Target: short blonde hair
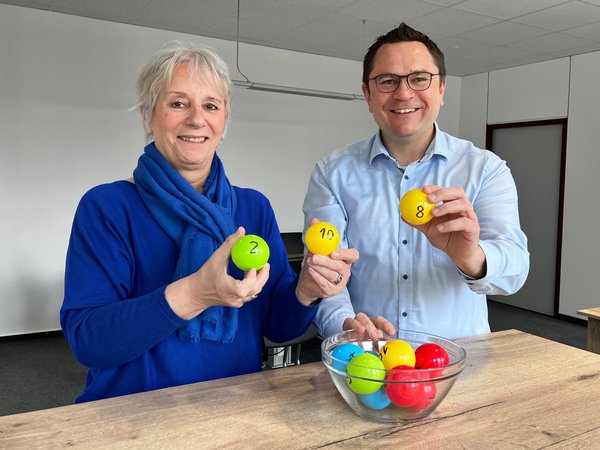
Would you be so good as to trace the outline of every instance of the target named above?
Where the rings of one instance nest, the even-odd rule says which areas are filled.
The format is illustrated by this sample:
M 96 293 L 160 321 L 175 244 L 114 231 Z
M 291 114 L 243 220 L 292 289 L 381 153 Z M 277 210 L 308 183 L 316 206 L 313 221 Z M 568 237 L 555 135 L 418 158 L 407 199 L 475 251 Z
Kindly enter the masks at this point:
M 152 121 L 153 113 L 158 98 L 163 89 L 168 85 L 177 66 L 187 62 L 191 78 L 200 75 L 216 86 L 221 88 L 224 95 L 226 120 L 230 118 L 230 109 L 232 92 L 230 75 L 226 63 L 215 53 L 207 48 L 187 43 L 177 42 L 156 52 L 153 58 L 140 69 L 137 81 L 137 87 L 138 107 L 141 114 L 147 138 L 151 138 L 150 125 Z

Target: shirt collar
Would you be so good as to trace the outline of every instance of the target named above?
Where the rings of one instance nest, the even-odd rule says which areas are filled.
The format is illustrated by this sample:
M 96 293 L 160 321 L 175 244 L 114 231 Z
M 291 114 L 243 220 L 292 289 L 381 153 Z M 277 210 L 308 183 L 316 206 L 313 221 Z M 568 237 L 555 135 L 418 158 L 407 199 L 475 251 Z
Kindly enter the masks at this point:
M 426 161 L 430 159 L 435 155 L 438 155 L 444 159 L 448 158 L 449 149 L 445 139 L 442 134 L 436 121 L 434 123 L 435 133 L 434 138 L 428 147 L 424 155 L 420 161 Z M 372 164 L 374 159 L 380 155 L 384 155 L 387 159 L 392 159 L 389 153 L 385 147 L 381 139 L 381 130 L 378 130 L 372 140 L 369 163 Z

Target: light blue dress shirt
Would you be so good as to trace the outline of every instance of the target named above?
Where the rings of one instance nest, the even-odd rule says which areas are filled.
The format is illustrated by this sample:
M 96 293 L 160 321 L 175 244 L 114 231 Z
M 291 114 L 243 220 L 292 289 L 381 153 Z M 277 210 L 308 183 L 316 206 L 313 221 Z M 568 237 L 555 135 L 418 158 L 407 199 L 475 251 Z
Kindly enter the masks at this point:
M 396 328 L 422 331 L 449 338 L 489 333 L 486 294 L 508 295 L 517 291 L 525 282 L 529 269 L 529 256 L 526 237 L 520 228 L 516 187 L 510 171 L 504 161 L 491 152 L 477 148 L 470 142 L 456 138 L 440 130 L 435 124 L 435 138 L 422 159 L 402 168 L 387 152 L 378 133 L 368 139 L 350 145 L 319 161 L 312 174 L 304 204 L 305 230 L 313 217 L 334 224 L 341 233 L 343 247 L 353 247 L 359 250 L 360 258 L 352 267 L 352 274 L 346 290 L 321 302 L 315 322 L 320 334 L 325 337 L 342 330 L 343 321 L 361 311 L 370 316 L 382 316 L 391 321 Z M 446 187 L 461 186 L 472 203 L 480 224 L 480 245 L 486 255 L 487 271 L 485 278 L 474 280 L 463 275 L 444 252 L 433 247 L 423 234 L 402 221 L 399 212 L 399 200 L 407 191 L 429 184 Z

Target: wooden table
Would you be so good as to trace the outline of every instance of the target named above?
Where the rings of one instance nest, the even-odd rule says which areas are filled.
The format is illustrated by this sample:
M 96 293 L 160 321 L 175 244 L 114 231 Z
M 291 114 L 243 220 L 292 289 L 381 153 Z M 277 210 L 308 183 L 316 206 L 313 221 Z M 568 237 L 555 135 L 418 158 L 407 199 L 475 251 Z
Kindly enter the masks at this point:
M 0 417 L 0 448 L 50 449 L 71 447 L 78 448 L 208 449 L 213 448 L 243 449 L 358 448 L 486 449 L 539 448 L 600 448 L 600 355 L 513 330 L 460 340 L 468 350 L 467 366 L 442 404 L 428 417 L 411 423 L 394 425 L 371 422 L 355 415 L 338 394 L 322 363 L 314 363 L 83 404 Z
M 592 352 L 600 354 L 600 308 L 593 308 L 589 309 L 585 309 L 577 311 L 579 315 L 588 316 L 587 333 L 587 349 Z

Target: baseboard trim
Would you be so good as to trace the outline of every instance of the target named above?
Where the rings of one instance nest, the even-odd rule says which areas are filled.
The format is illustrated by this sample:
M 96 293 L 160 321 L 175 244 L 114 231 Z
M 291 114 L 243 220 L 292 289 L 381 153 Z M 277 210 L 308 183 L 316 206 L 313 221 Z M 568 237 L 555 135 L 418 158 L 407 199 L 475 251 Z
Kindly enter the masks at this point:
M 0 336 L 0 343 L 5 342 L 35 339 L 50 337 L 62 336 L 63 334 L 61 330 L 54 330 L 52 331 L 41 332 L 22 334 L 18 335 L 6 336 Z
M 578 325 L 587 326 L 587 320 L 570 316 L 568 315 L 560 314 L 560 313 L 555 317 L 566 322 L 568 322 L 573 323 Z

